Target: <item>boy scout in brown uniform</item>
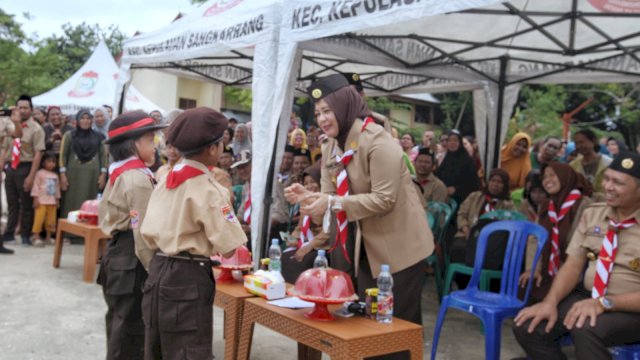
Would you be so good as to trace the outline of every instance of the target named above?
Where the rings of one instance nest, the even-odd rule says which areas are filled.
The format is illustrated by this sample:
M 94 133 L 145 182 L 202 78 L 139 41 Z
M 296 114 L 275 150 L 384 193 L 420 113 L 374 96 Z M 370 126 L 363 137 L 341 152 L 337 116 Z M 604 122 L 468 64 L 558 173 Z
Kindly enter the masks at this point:
M 111 123 L 108 134 L 109 151 L 115 161 L 109 168 L 109 181 L 106 187 L 103 198 L 99 205 L 99 216 L 100 226 L 103 232 L 113 237 L 108 241 L 106 252 L 102 260 L 97 282 L 103 286 L 103 291 L 108 310 L 106 317 L 107 339 L 107 359 L 143 359 L 144 341 L 144 326 L 141 313 L 142 287 L 147 275 L 145 270 L 153 254 L 142 241 L 139 228 L 147 208 L 147 204 L 155 183 L 154 177 L 143 161 L 153 160 L 153 131 L 165 126 L 154 125 L 152 117 L 141 111 L 122 114 Z
M 30 116 L 33 109 L 30 96 L 23 95 L 18 99 L 16 104 L 19 115 L 19 122 L 15 121 L 15 129 L 13 135 L 14 141 L 19 139 L 19 157 L 12 157 L 12 153 L 15 146 L 12 146 L 11 152 L 7 155 L 5 166 L 6 175 L 5 184 L 9 214 L 6 229 L 4 235 L 4 242 L 13 240 L 16 227 L 20 218 L 22 244 L 26 246 L 31 245 L 30 237 L 34 214 L 33 201 L 30 193 L 36 173 L 40 166 L 42 154 L 45 149 L 45 134 L 43 128 Z
M 603 187 L 606 195 L 606 203 L 597 203 L 586 207 L 567 250 L 568 257 L 553 281 L 550 291 L 542 302 L 522 310 L 515 320 L 514 333 L 530 359 L 566 359 L 556 340 L 567 333 L 572 335 L 577 359 L 612 359 L 607 347 L 632 343 L 640 341 L 640 161 L 640 154 L 620 153 L 604 173 Z
M 185 155 L 185 160 L 175 166 L 166 178 L 158 184 L 151 197 L 146 218 L 142 226 L 142 234 L 148 246 L 158 252 L 151 261 L 148 279 L 144 287 L 143 315 L 146 328 L 145 359 L 181 359 L 212 360 L 212 305 L 215 293 L 215 282 L 212 275 L 209 257 L 217 253 L 229 256 L 247 240 L 229 200 L 229 191 L 215 181 L 207 167 L 216 165 L 223 148 L 221 140 L 228 121 L 222 114 L 207 108 L 197 108 L 186 111 L 179 115 L 169 128 L 168 141 Z

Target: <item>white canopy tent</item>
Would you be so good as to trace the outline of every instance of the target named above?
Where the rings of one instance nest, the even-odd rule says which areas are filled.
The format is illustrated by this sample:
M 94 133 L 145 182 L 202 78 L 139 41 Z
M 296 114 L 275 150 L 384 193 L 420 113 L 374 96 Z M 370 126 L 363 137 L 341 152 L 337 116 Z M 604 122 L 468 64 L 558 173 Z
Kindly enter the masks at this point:
M 63 112 L 68 114 L 73 113 L 82 108 L 89 109 L 94 109 L 105 104 L 113 107 L 119 69 L 104 41 L 100 41 L 93 53 L 83 66 L 64 82 L 55 88 L 32 99 L 34 106 L 60 106 Z M 140 109 L 149 112 L 155 110 L 164 111 L 145 97 L 135 88 L 130 87 L 126 95 L 125 109 L 131 110 Z
M 129 80 L 129 69 L 150 68 L 162 70 L 185 76 L 211 80 L 227 85 L 246 86 L 251 85 L 253 96 L 252 112 L 253 116 L 252 131 L 254 139 L 262 139 L 253 148 L 253 159 L 251 192 L 252 200 L 252 246 L 254 250 L 260 247 L 257 241 L 264 210 L 265 179 L 274 177 L 266 165 L 273 161 L 273 154 L 277 121 L 269 122 L 265 114 L 272 114 L 273 93 L 280 19 L 281 0 L 210 0 L 193 12 L 156 31 L 134 37 L 124 42 L 121 70 L 123 83 Z M 260 251 L 254 251 L 254 262 L 259 260 Z
M 517 0 L 501 3 L 494 1 L 360 1 L 301 0 L 287 3 L 283 12 L 277 82 L 288 87 L 274 97 L 280 101 L 295 88 L 301 90 L 313 78 L 326 75 L 336 71 L 360 73 L 368 93 L 405 93 L 474 90 L 474 106 L 476 134 L 485 166 L 490 169 L 499 165 L 499 150 L 506 134 L 507 124 L 522 83 L 587 83 L 640 81 L 640 5 L 636 2 L 625 2 L 610 0 Z M 286 102 L 273 107 L 273 118 L 289 116 L 281 110 Z M 462 11 L 456 11 L 455 7 L 467 7 Z

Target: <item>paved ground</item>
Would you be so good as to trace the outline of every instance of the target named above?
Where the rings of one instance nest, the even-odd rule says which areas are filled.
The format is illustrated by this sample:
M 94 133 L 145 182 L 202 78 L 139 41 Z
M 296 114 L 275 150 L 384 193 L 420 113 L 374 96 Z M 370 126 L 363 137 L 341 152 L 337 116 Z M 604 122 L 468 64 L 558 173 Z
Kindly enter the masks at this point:
M 105 349 L 104 316 L 106 308 L 99 285 L 82 283 L 83 246 L 78 245 L 64 246 L 60 269 L 52 269 L 53 246 L 42 249 L 9 246 L 17 252 L 13 256 L 0 256 L 0 359 L 5 360 L 80 360 L 104 359 Z M 439 349 L 439 359 L 484 359 L 484 338 L 480 331 L 479 320 L 455 311 L 450 311 L 444 326 Z M 256 326 L 251 359 L 270 360 L 295 359 L 296 344 L 291 340 L 260 326 Z M 423 290 L 423 316 L 425 327 L 425 358 L 428 358 L 438 306 L 434 296 L 435 288 L 430 280 Z M 506 324 L 503 330 L 502 358 L 507 360 L 524 354 L 515 342 L 509 328 Z M 223 359 L 222 321 L 223 313 L 214 306 L 214 352 L 217 359 Z

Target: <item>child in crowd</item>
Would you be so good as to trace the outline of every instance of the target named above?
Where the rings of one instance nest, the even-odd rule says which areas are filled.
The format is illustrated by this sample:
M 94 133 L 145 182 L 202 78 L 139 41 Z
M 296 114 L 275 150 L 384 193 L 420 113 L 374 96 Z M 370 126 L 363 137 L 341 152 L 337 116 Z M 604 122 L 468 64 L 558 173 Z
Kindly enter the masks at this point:
M 34 199 L 33 203 L 35 211 L 34 221 L 32 229 L 33 237 L 33 245 L 37 247 L 43 247 L 47 243 L 52 243 L 51 234 L 55 230 L 57 219 L 57 208 L 59 207 L 61 194 L 59 177 L 56 171 L 57 155 L 52 151 L 47 151 L 43 157 L 41 163 L 41 168 L 37 172 L 34 180 L 34 184 L 31 191 L 31 195 Z M 40 236 L 44 225 L 46 236 L 44 242 Z

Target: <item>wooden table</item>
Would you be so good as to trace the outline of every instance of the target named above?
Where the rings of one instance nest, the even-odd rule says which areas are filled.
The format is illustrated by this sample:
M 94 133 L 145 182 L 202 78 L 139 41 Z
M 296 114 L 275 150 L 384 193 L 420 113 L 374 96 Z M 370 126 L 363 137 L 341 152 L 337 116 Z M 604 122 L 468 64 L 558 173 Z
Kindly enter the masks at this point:
M 238 349 L 238 342 L 244 304 L 245 299 L 255 296 L 244 290 L 243 283 L 239 282 L 227 283 L 222 283 L 216 282 L 216 291 L 214 299 L 214 305 L 224 309 L 224 327 L 225 349 L 224 360 L 235 360 Z
M 392 324 L 381 324 L 373 320 L 358 316 L 347 318 L 336 317 L 334 321 L 324 322 L 308 319 L 303 315 L 311 309 L 288 309 L 270 305 L 263 298 L 253 298 L 245 300 L 238 352 L 238 359 L 249 360 L 254 325 L 257 323 L 282 334 L 298 342 L 298 359 L 320 359 L 320 352 L 328 353 L 332 360 L 356 359 L 408 350 L 411 354 L 411 359 L 423 359 L 423 328 L 419 325 L 395 318 Z M 331 312 L 340 306 L 329 306 Z
M 78 223 L 70 222 L 65 219 L 59 219 L 57 227 L 53 263 L 53 268 L 59 268 L 63 245 L 62 232 L 65 232 L 82 237 L 85 239 L 84 248 L 83 281 L 90 283 L 94 281 L 95 268 L 98 258 L 99 249 L 104 249 L 106 242 L 110 237 L 102 232 L 100 227 L 83 223 Z

